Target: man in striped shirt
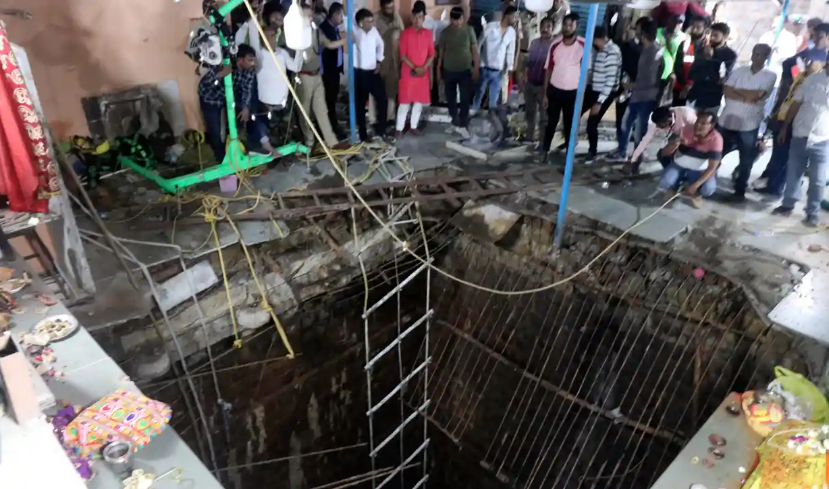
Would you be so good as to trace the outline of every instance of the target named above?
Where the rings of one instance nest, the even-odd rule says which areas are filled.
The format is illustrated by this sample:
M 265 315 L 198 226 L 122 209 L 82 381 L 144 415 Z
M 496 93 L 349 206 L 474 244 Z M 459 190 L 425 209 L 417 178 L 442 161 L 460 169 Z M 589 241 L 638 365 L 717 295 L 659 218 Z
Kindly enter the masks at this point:
M 589 164 L 595 160 L 597 152 L 598 136 L 598 125 L 606 112 L 619 94 L 622 62 L 621 50 L 608 36 L 607 31 L 603 26 L 595 27 L 593 46 L 595 50 L 595 55 L 592 67 L 590 83 L 582 107 L 583 112 L 590 111 L 586 130 L 589 143 L 589 151 L 584 163 Z
M 668 143 L 659 153 L 660 159 L 672 159 L 663 172 L 658 185 L 671 197 L 683 186 L 686 194 L 692 198 L 692 204 L 699 209 L 702 205 L 701 197 L 710 197 L 716 190 L 716 171 L 722 158 L 723 140 L 715 128 L 717 116 L 708 112 L 701 112 L 693 125 L 687 125 L 676 135 L 672 135 Z

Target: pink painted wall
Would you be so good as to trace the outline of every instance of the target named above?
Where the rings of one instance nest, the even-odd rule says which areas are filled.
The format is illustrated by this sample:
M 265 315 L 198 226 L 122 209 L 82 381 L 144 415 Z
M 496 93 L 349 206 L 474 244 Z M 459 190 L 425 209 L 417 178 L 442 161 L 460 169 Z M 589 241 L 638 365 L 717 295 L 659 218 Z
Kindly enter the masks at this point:
M 130 0 L 4 0 L 3 7 L 24 9 L 34 16 L 29 20 L 4 17 L 12 41 L 24 47 L 27 51 L 46 117 L 58 138 L 62 140 L 73 134 L 89 134 L 81 103 L 82 97 L 125 89 L 136 85 L 174 79 L 178 85 L 188 126 L 196 125 L 200 119 L 196 89 L 197 81 L 193 63 L 183 55 L 192 19 L 201 16 L 201 0 Z

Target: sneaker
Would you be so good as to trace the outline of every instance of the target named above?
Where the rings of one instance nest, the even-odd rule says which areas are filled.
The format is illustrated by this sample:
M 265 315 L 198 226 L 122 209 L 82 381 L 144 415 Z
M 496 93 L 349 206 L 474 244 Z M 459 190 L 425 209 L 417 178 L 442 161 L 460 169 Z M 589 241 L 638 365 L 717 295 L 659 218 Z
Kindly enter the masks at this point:
M 807 215 L 803 222 L 806 226 L 811 227 L 818 227 L 822 224 L 821 223 L 819 216 L 816 214 L 809 214 L 811 215 Z
M 252 149 L 248 150 L 249 155 L 264 156 L 272 156 L 273 154 L 272 152 L 267 150 L 264 148 L 259 148 L 255 149 Z
M 456 127 L 456 133 L 460 135 L 463 139 L 468 139 L 470 138 L 470 134 L 468 130 L 467 129 L 462 127 L 458 127 L 457 129 Z
M 625 155 L 621 154 L 618 150 L 614 150 L 606 155 L 605 158 L 606 160 L 615 161 L 622 161 L 627 159 Z
M 457 132 L 459 128 L 459 127 L 453 124 L 446 129 L 445 133 L 448 134 L 452 134 Z
M 556 152 L 566 153 L 566 152 L 568 145 L 567 143 L 562 143 L 556 147 Z
M 768 181 L 768 177 L 762 177 L 761 175 L 761 177 L 754 181 L 751 186 L 757 191 L 761 188 L 767 188 Z
M 793 211 L 793 209 L 794 208 L 781 205 L 772 210 L 771 214 L 773 215 L 777 215 L 785 217 L 789 217 Z
M 779 194 L 774 192 L 767 186 L 762 186 L 764 187 L 754 188 L 755 192 L 765 195 L 780 198 L 782 197 L 782 194 Z
M 587 165 L 591 165 L 596 162 L 597 158 L 597 156 L 596 152 L 592 151 L 588 152 L 584 159 L 584 164 Z

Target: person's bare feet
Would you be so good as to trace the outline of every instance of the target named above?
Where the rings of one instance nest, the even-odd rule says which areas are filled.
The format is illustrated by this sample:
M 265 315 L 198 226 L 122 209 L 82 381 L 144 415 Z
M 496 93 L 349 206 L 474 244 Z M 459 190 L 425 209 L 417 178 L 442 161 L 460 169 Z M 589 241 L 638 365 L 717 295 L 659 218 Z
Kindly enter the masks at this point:
M 269 141 L 267 141 L 262 143 L 263 150 L 271 154 L 275 154 L 275 149 Z
M 698 209 L 702 209 L 704 205 L 702 197 L 698 196 L 693 196 L 695 197 L 691 197 L 691 204 L 694 208 Z

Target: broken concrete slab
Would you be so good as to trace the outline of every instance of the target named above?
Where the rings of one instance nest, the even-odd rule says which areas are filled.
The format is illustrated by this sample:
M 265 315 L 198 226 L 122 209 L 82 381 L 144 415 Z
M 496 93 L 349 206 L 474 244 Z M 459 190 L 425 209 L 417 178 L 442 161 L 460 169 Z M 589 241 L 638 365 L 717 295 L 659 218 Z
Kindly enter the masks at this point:
M 167 311 L 187 300 L 191 300 L 193 294 L 197 294 L 220 282 L 209 261 L 202 261 L 183 272 L 166 281 L 158 286 L 159 302 L 158 306 L 163 310 Z
M 520 215 L 495 204 L 478 205 L 469 200 L 462 210 L 453 216 L 450 222 L 463 232 L 494 242 L 500 241 L 518 220 Z

